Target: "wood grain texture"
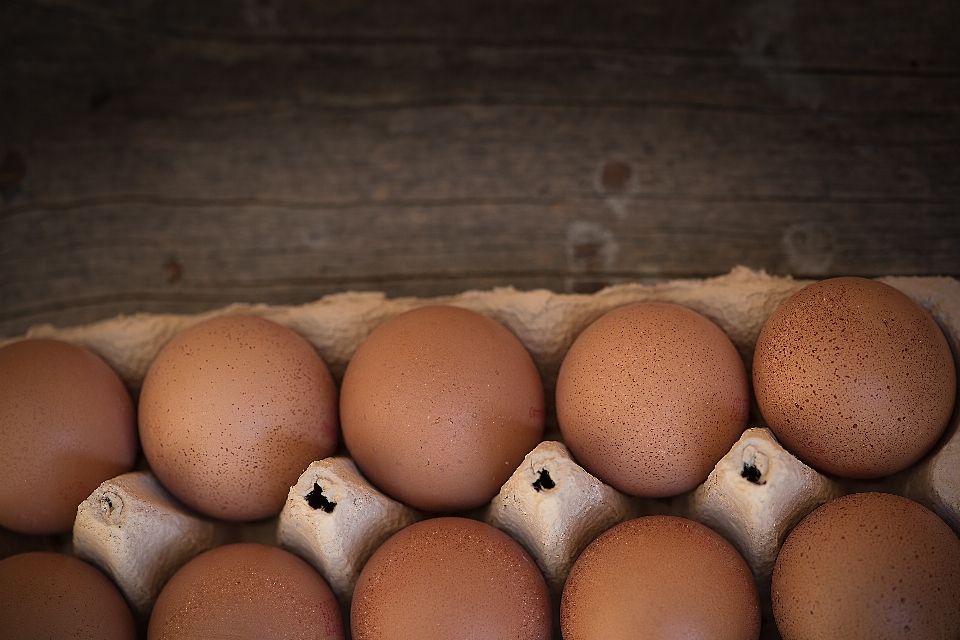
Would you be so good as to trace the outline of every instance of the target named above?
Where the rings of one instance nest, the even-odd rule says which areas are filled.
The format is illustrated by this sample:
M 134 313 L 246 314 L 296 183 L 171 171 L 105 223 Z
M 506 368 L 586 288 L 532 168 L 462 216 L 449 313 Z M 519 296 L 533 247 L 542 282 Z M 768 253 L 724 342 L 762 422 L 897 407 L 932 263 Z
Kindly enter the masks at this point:
M 73 324 L 133 311 L 195 312 L 235 301 L 298 303 L 345 289 L 381 289 L 392 295 L 434 295 L 501 285 L 583 292 L 617 281 L 718 275 L 738 264 L 802 276 L 960 273 L 960 45 L 955 37 L 960 5 L 949 2 L 876 2 L 867 9 L 823 1 L 768 0 L 668 2 L 388 2 L 224 1 L 7 0 L 0 9 L 0 333 L 15 336 L 34 322 Z

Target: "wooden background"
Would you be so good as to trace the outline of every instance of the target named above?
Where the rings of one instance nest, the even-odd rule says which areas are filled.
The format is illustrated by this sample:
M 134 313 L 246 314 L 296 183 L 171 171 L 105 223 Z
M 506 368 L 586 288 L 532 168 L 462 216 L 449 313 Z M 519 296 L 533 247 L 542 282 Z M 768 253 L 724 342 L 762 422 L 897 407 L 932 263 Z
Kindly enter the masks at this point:
M 392 295 L 433 295 L 501 285 L 588 292 L 613 282 L 717 275 L 738 264 L 801 276 L 909 274 L 960 276 L 960 4 L 951 0 L 853 2 L 773 0 L 427 1 L 246 0 L 0 0 L 0 336 L 18 335 L 38 321 L 69 325 L 135 311 L 195 312 L 235 301 L 298 303 L 347 289 L 383 290 Z

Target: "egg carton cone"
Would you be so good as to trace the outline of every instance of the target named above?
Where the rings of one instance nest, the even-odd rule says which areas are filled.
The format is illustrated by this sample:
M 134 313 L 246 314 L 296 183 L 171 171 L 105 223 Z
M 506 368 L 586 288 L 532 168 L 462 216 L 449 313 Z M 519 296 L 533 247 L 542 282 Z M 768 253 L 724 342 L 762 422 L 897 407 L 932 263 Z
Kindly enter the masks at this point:
M 817 506 L 841 494 L 877 489 L 903 495 L 930 507 L 956 531 L 960 531 L 960 439 L 956 409 L 946 435 L 932 452 L 908 470 L 877 481 L 838 480 L 816 472 L 783 448 L 763 422 L 754 405 L 750 426 L 698 488 L 674 498 L 654 500 L 627 497 L 584 470 L 565 448 L 550 410 L 544 442 L 531 451 L 488 506 L 464 514 L 496 526 L 516 539 L 537 562 L 557 602 L 568 572 L 584 547 L 610 527 L 629 518 L 651 513 L 670 513 L 700 521 L 723 535 L 743 555 L 757 582 L 768 623 L 770 575 L 781 544 L 794 525 Z M 515 333 L 533 357 L 543 380 L 548 407 L 552 406 L 558 371 L 569 346 L 585 327 L 611 309 L 639 301 L 671 302 L 691 309 L 714 321 L 731 339 L 750 371 L 755 343 L 765 321 L 778 305 L 811 281 L 772 276 L 740 267 L 723 276 L 704 280 L 678 280 L 655 285 L 623 284 L 585 295 L 503 288 L 435 298 L 387 298 L 381 293 L 341 293 L 301 306 L 234 305 L 199 315 L 135 314 L 68 329 L 39 324 L 22 337 L 0 341 L 0 345 L 24 338 L 55 338 L 86 347 L 109 362 L 136 396 L 151 363 L 163 346 L 181 331 L 210 318 L 230 314 L 255 314 L 286 326 L 311 341 L 339 382 L 354 351 L 379 324 L 405 311 L 428 305 L 447 304 L 466 308 L 493 318 Z M 209 548 L 238 540 L 255 540 L 288 548 L 317 568 L 346 607 L 363 564 L 381 542 L 404 526 L 429 516 L 391 499 L 369 483 L 348 457 L 340 455 L 311 463 L 291 490 L 280 516 L 256 523 L 223 523 L 195 514 L 170 495 L 148 470 L 124 475 L 104 483 L 79 507 L 71 545 L 60 538 L 26 536 L 0 530 L 0 555 L 39 548 L 59 548 L 95 563 L 115 581 L 140 617 L 147 615 L 166 579 L 187 560 Z M 941 325 L 956 359 L 960 342 L 960 283 L 952 278 L 880 278 L 917 301 Z M 766 625 L 763 638 L 777 638 L 776 629 Z
M 124 474 L 102 483 L 79 507 L 73 530 L 73 544 L 77 557 L 95 564 L 114 581 L 126 598 L 137 618 L 143 621 L 148 617 L 163 586 L 178 568 L 197 554 L 225 543 L 230 537 L 230 525 L 194 513 L 169 494 L 151 472 L 139 471 Z
M 305 559 L 322 574 L 344 608 L 348 606 L 362 567 L 382 542 L 401 529 L 423 518 L 423 514 L 383 494 L 363 477 L 352 460 L 346 457 L 331 457 L 311 464 L 290 490 L 279 519 L 277 539 L 281 546 Z

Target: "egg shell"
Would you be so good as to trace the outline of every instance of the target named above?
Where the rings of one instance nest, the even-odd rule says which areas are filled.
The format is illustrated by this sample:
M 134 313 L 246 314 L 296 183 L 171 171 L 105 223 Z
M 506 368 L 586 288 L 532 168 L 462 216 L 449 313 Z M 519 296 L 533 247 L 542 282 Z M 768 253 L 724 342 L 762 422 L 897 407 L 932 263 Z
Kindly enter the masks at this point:
M 279 514 L 289 488 L 310 463 L 334 453 L 338 439 L 337 394 L 333 379 L 321 358 L 307 341 L 282 325 L 254 316 L 238 315 L 210 319 L 178 335 L 158 354 L 144 380 L 139 407 L 140 436 L 148 463 L 165 487 L 188 506 L 212 517 L 228 520 L 255 520 Z
M 465 518 L 443 517 L 427 520 L 408 526 L 384 542 L 366 564 L 358 580 L 351 610 L 351 626 L 354 640 L 438 640 L 452 638 L 515 638 L 549 640 L 552 632 L 552 613 L 547 585 L 535 564 L 522 548 L 506 534 L 486 524 Z
M 133 403 L 129 393 L 115 372 L 97 356 L 86 349 L 59 340 L 37 339 L 18 342 L 0 348 L 0 513 L 0 525 L 22 533 L 41 534 L 63 533 L 71 529 L 79 505 L 101 482 L 131 469 L 135 463 L 138 446 Z
M 519 340 L 502 325 L 476 312 L 449 306 L 429 306 L 399 315 L 379 326 L 358 348 L 346 370 L 341 389 L 340 404 L 345 444 L 364 475 L 385 493 L 413 507 L 427 511 L 450 512 L 472 509 L 488 503 L 530 450 L 534 448 L 543 436 L 545 408 L 542 383 L 534 362 Z
M 872 492 L 851 494 L 826 503 L 802 520 L 787 538 L 777 558 L 772 585 L 773 611 L 783 640 L 850 640 L 884 638 L 960 638 L 960 539 L 940 518 L 924 507 L 908 499 L 889 494 Z
M 281 549 L 257 543 L 237 543 L 219 547 L 201 554 L 183 566 L 168 582 L 158 598 L 149 622 L 147 640 L 206 640 L 210 638 L 229 638 L 239 640 L 260 640 L 266 638 L 282 638 L 286 640 L 342 640 L 345 635 L 340 609 L 335 597 L 320 575 L 301 559 Z
M 631 496 L 662 497 L 680 494 L 699 485 L 745 429 L 749 410 L 749 387 L 744 364 L 732 342 L 718 326 L 700 314 L 678 305 L 663 303 L 639 303 L 608 312 L 582 332 L 566 354 L 559 372 L 556 395 L 557 418 L 564 439 L 577 461 L 603 481 Z
M 32 552 L 12 556 L 0 561 L 0 637 L 21 640 L 48 640 L 52 638 L 68 638 L 80 640 L 136 640 L 137 636 L 133 615 L 117 588 L 99 571 L 81 560 L 62 554 L 46 552 Z
M 621 523 L 601 535 L 588 546 L 575 563 L 564 588 L 561 604 L 561 631 L 565 640 L 604 640 L 612 638 L 663 640 L 686 638 L 710 638 L 714 640 L 755 640 L 759 637 L 761 619 L 758 592 L 746 563 L 729 542 L 707 527 L 687 519 L 670 516 L 647 516 Z
M 758 405 L 769 426 L 788 450 L 822 472 L 858 479 L 879 478 L 904 469 L 917 462 L 938 442 L 950 419 L 956 395 L 956 372 L 949 346 L 937 323 L 912 299 L 889 285 L 862 278 L 834 278 L 809 285 L 784 302 L 768 319 L 758 339 L 753 361 L 753 383 Z

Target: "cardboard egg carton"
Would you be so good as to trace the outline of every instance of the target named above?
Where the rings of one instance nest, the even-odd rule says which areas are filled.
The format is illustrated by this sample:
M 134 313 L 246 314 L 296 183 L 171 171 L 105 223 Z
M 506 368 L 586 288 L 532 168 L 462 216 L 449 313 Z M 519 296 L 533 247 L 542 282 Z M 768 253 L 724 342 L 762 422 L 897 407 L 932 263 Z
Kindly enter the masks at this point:
M 758 584 L 767 622 L 763 637 L 778 637 L 770 621 L 769 584 L 777 552 L 791 528 L 818 505 L 847 492 L 870 490 L 893 492 L 922 502 L 960 533 L 960 447 L 956 411 L 944 439 L 925 459 L 904 472 L 875 481 L 838 480 L 818 473 L 781 447 L 753 406 L 750 426 L 699 488 L 674 498 L 653 500 L 624 496 L 580 467 L 564 446 L 551 413 L 544 441 L 531 451 L 489 505 L 464 515 L 485 521 L 507 532 L 526 548 L 541 569 L 558 606 L 563 583 L 579 553 L 598 535 L 621 521 L 644 514 L 665 513 L 697 519 L 725 536 L 745 558 Z M 505 288 L 438 298 L 388 298 L 378 293 L 342 293 L 300 306 L 233 305 L 217 311 L 192 316 L 139 314 L 63 330 L 44 325 L 32 328 L 25 337 L 49 337 L 76 343 L 102 356 L 137 394 L 152 359 L 172 337 L 196 323 L 223 314 L 256 314 L 289 327 L 313 343 L 339 382 L 353 352 L 376 326 L 399 313 L 428 304 L 448 304 L 471 309 L 495 319 L 515 333 L 530 352 L 542 376 L 549 408 L 562 358 L 578 334 L 595 319 L 613 308 L 639 301 L 675 302 L 703 314 L 727 332 L 750 370 L 754 346 L 765 320 L 781 302 L 810 282 L 737 268 L 727 275 L 707 280 L 680 280 L 652 286 L 620 284 L 586 296 Z M 128 473 L 103 483 L 80 507 L 73 532 L 73 553 L 101 567 L 118 585 L 142 621 L 146 619 L 163 584 L 183 563 L 202 551 L 231 541 L 256 540 L 285 547 L 311 563 L 326 579 L 346 610 L 362 566 L 381 542 L 406 525 L 429 516 L 393 500 L 372 486 L 345 453 L 310 464 L 291 491 L 279 517 L 252 524 L 218 522 L 195 514 L 172 497 L 147 470 Z M 915 300 L 938 320 L 956 357 L 960 343 L 960 283 L 951 278 L 881 278 Z M 8 535 L 0 544 L 0 555 L 25 544 L 23 536 Z

